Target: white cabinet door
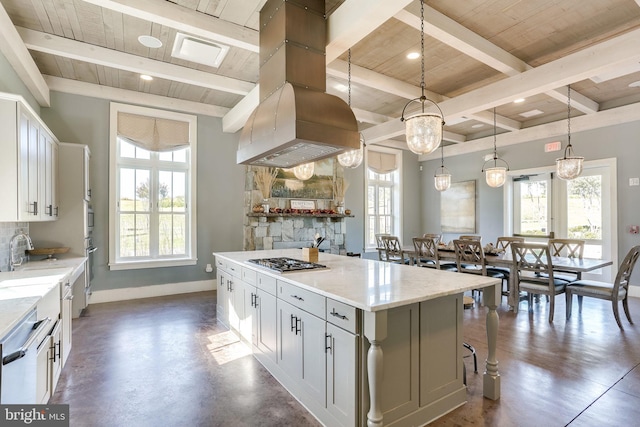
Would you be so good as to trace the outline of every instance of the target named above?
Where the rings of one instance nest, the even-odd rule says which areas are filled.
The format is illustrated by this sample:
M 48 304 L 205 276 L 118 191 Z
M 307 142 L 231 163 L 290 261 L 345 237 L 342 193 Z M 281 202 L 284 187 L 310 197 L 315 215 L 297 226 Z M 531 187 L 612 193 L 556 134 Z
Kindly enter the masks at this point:
M 61 302 L 61 314 L 60 314 L 62 325 L 62 347 L 61 352 L 62 366 L 64 367 L 69 356 L 72 344 L 72 315 L 73 317 L 72 305 L 73 293 L 71 292 L 67 294 L 66 289 L 72 288 L 72 284 L 67 282 L 62 292 L 63 294 L 63 298 Z
M 39 158 L 40 166 L 39 170 L 41 175 L 39 180 L 41 201 L 42 206 L 40 212 L 40 218 L 43 220 L 55 220 L 57 216 L 56 214 L 57 208 L 56 192 L 57 170 L 57 143 L 51 137 L 45 129 L 41 128 L 39 135 L 40 140 L 39 145 Z
M 39 174 L 40 176 L 38 155 L 39 147 L 39 125 L 33 116 L 27 111 L 18 107 L 19 115 L 19 153 L 18 166 L 20 170 L 20 179 L 18 183 L 19 189 L 19 202 L 18 219 L 22 221 L 30 221 L 37 220 L 42 206 L 38 206 L 39 198 L 38 187 L 39 189 Z
M 51 396 L 51 364 L 49 360 L 51 353 L 51 345 L 52 339 L 50 335 L 47 336 L 40 345 L 37 350 L 36 383 L 36 404 L 46 404 Z
M 228 276 L 228 285 L 227 289 L 228 293 L 227 303 L 227 307 L 229 322 L 229 327 L 237 331 L 240 331 L 240 320 L 243 316 L 244 309 L 243 290 L 241 283 L 241 280 L 233 276 Z
M 220 270 L 219 269 L 217 273 L 218 277 L 218 282 L 216 298 L 216 303 L 217 319 L 226 326 L 229 327 L 228 306 L 228 292 L 227 273 Z
M 320 402 L 322 406 L 326 406 L 326 365 L 325 342 L 325 321 L 304 311 L 300 310 L 298 314 L 301 319 L 301 331 L 303 344 L 302 365 L 302 379 L 309 392 L 313 397 L 315 401 Z
M 335 418 L 339 420 L 341 425 L 356 425 L 357 394 L 356 374 L 357 358 L 357 336 L 327 322 L 327 399 L 326 403 L 327 409 Z
M 276 297 L 259 289 L 258 288 L 255 303 L 254 340 L 253 342 L 264 355 L 276 364 L 277 356 L 277 352 L 276 348 L 277 342 L 277 306 Z
M 296 381 L 302 377 L 302 341 L 299 336 L 300 330 L 299 318 L 297 317 L 298 309 L 283 301 L 277 300 L 278 312 L 278 364 L 286 374 Z
M 314 400 L 324 406 L 326 401 L 326 366 L 325 343 L 325 321 L 283 301 L 278 300 L 279 322 L 279 334 L 280 346 L 278 365 L 293 379 L 302 383 L 305 389 Z
M 239 327 L 238 330 L 242 338 L 249 342 L 252 342 L 253 328 L 253 320 L 255 313 L 254 303 L 256 292 L 256 288 L 253 286 L 241 280 L 237 279 L 236 280 L 238 284 L 235 301 L 243 308 L 240 311 Z
M 86 145 L 84 148 L 83 163 L 83 181 L 84 179 L 83 187 L 84 199 L 91 202 L 91 192 L 92 192 L 90 184 L 90 177 L 89 173 L 90 169 L 90 153 L 89 149 Z
M 51 373 L 51 394 L 53 394 L 62 370 L 62 357 L 61 359 L 62 351 L 61 349 L 62 345 L 62 328 L 61 323 L 59 320 L 51 333 L 52 339 L 50 353 Z

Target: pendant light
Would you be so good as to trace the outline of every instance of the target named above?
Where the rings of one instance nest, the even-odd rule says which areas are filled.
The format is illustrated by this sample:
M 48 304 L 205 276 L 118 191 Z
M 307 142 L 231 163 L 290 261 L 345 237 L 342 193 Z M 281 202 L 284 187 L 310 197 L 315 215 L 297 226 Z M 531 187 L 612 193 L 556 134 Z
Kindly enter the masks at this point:
M 436 150 L 441 143 L 442 139 L 444 122 L 442 110 L 435 102 L 426 98 L 425 93 L 424 37 L 424 5 L 423 0 L 420 0 L 421 10 L 421 97 L 410 100 L 403 109 L 401 117 L 401 121 L 405 122 L 406 128 L 406 139 L 409 149 L 416 154 L 421 155 L 428 154 Z M 415 101 L 419 101 L 421 105 L 421 111 L 407 118 L 403 116 L 408 105 Z M 439 113 L 425 112 L 425 102 L 429 101 L 438 109 Z
M 363 159 L 363 154 L 365 143 L 364 136 L 360 131 L 359 135 L 360 143 L 360 148 L 358 149 L 350 150 L 340 154 L 337 156 L 339 164 L 347 168 L 356 168 L 362 163 Z M 348 51 L 348 104 L 351 108 L 351 48 Z
M 313 176 L 315 163 L 311 161 L 310 163 L 302 164 L 297 166 L 293 168 L 293 172 L 297 179 L 302 180 L 307 180 Z
M 570 110 L 571 92 L 570 85 L 568 85 L 567 108 L 568 143 L 564 153 L 564 157 L 556 160 L 557 170 L 557 176 L 562 179 L 567 180 L 571 180 L 577 177 L 582 173 L 584 157 L 576 156 L 575 157 L 571 143 Z
M 505 160 L 498 158 L 497 154 L 496 139 L 496 110 L 494 106 L 493 113 L 493 122 L 494 128 L 493 143 L 494 149 L 493 158 L 485 162 L 482 170 L 486 175 L 486 182 L 491 187 L 500 187 L 506 182 L 506 173 L 509 169 L 509 165 Z M 498 160 L 503 162 L 507 166 L 498 166 L 497 164 Z M 493 166 L 486 168 L 487 163 L 493 161 Z
M 451 175 L 448 170 L 448 169 L 444 167 L 444 146 L 445 145 L 441 144 L 441 167 L 437 169 L 434 178 L 434 183 L 436 190 L 441 191 L 446 191 L 450 187 L 451 181 Z

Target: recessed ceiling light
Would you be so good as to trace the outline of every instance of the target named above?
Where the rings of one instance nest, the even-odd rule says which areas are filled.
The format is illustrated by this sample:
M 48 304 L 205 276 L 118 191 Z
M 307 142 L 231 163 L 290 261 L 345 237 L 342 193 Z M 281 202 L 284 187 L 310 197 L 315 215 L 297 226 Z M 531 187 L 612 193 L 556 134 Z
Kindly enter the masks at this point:
M 411 52 L 407 54 L 407 58 L 410 59 L 416 59 L 420 57 L 420 54 L 417 52 Z
M 532 110 L 518 114 L 521 116 L 527 118 L 538 115 L 543 114 L 543 111 L 537 109 L 533 109 L 535 110 Z
M 334 85 L 335 89 L 341 92 L 345 92 L 345 94 L 348 90 L 348 86 L 345 85 L 340 83 L 338 83 Z
M 519 98 L 517 99 L 516 99 L 512 102 L 517 103 L 521 103 L 525 101 L 525 98 Z
M 147 35 L 142 35 L 138 37 L 138 41 L 143 45 L 149 48 L 158 48 L 162 46 L 163 44 L 160 40 L 155 37 Z
M 478 123 L 479 124 L 475 124 L 470 127 L 474 128 L 480 128 L 484 126 L 484 124 Z
M 149 81 L 153 80 L 153 77 L 148 75 L 143 74 L 139 76 L 141 77 L 140 78 L 144 80 Z
M 631 83 L 627 86 L 634 88 L 632 87 L 640 87 L 640 81 L 636 81 Z

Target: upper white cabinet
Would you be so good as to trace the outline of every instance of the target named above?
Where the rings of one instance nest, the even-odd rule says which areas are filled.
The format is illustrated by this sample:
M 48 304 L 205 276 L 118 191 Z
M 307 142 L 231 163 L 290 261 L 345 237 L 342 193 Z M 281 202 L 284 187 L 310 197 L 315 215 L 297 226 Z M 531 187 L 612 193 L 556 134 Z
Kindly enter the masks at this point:
M 48 221 L 57 219 L 58 207 L 57 177 L 58 171 L 57 157 L 58 141 L 44 124 L 20 97 L 0 93 L 0 126 L 3 136 L 0 140 L 0 151 L 4 154 L 0 159 L 0 178 L 3 185 L 3 193 L 7 195 L 0 206 L 0 221 L 28 222 L 33 221 Z

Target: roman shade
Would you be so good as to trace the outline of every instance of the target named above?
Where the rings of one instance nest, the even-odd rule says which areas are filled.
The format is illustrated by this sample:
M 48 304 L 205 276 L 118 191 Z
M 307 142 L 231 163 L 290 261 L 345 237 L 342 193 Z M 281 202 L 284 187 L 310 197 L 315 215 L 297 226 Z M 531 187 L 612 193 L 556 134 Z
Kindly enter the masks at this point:
M 397 169 L 396 158 L 395 154 L 386 153 L 370 150 L 369 149 L 367 156 L 367 162 L 368 168 L 375 172 L 379 174 L 384 174 L 392 172 Z
M 138 147 L 151 151 L 159 152 L 170 151 L 183 147 L 189 146 L 189 123 L 180 121 L 128 113 L 119 112 L 118 117 L 117 130 L 118 136 Z

